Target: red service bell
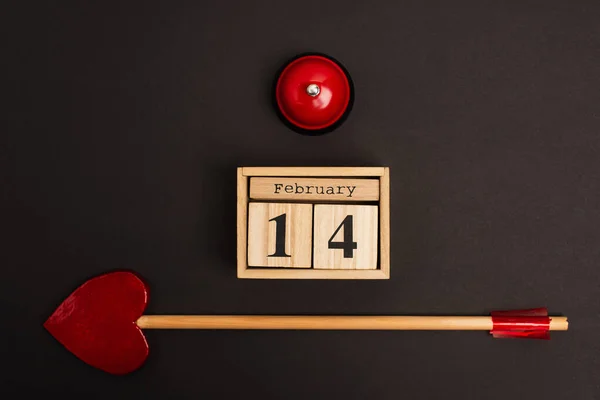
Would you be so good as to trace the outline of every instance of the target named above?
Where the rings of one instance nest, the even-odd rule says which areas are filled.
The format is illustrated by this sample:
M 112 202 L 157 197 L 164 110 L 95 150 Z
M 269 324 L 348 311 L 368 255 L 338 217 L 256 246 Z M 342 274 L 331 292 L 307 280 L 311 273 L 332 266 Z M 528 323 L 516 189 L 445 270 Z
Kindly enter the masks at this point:
M 332 131 L 341 125 L 348 115 L 352 108 L 354 96 L 354 89 L 350 76 L 344 67 L 332 57 L 321 54 L 313 53 L 299 56 L 286 63 L 277 77 L 275 85 L 275 100 L 278 113 L 283 122 L 296 132 L 312 134 L 322 134 Z

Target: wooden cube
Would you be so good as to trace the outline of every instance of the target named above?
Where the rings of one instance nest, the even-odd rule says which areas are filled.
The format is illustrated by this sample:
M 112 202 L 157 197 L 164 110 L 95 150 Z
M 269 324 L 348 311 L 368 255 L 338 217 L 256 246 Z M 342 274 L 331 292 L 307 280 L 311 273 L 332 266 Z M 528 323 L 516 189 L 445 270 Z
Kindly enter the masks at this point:
M 374 205 L 341 205 L 317 204 L 314 211 L 314 239 L 313 268 L 318 269 L 377 269 L 378 215 L 378 207 Z
M 277 267 L 300 268 L 311 268 L 311 262 L 313 206 L 309 204 L 267 203 L 250 203 L 248 214 L 248 265 L 252 267 Z
M 247 279 L 390 279 L 390 212 L 389 169 L 385 167 L 239 167 L 237 173 L 237 277 Z M 343 213 L 352 214 L 352 242 L 356 242 L 357 248 L 353 249 L 353 258 L 344 257 L 344 228 L 349 222 L 339 221 Z M 285 237 L 277 241 L 277 229 L 278 223 Z M 311 208 L 310 213 L 304 208 L 299 212 L 292 207 L 300 205 Z M 306 218 L 299 215 L 312 215 L 310 224 L 306 223 Z M 317 219 L 314 210 L 322 210 Z M 304 239 L 309 231 L 312 240 Z M 330 209 L 323 206 L 342 207 Z M 355 229 L 357 223 L 361 226 Z

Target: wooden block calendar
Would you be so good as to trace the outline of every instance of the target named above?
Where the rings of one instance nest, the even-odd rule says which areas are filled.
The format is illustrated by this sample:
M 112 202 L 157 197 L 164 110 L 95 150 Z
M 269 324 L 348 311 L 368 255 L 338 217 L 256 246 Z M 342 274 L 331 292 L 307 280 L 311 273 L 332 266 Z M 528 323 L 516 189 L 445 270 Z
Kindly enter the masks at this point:
M 272 279 L 390 279 L 390 222 L 389 168 L 385 167 L 239 167 L 237 177 L 237 278 Z

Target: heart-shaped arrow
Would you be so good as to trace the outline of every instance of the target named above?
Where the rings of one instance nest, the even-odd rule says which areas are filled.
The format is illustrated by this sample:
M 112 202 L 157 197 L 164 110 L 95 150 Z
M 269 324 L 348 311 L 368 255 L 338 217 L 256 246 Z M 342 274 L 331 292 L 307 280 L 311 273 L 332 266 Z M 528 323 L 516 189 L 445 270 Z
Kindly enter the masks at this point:
M 113 374 L 126 374 L 139 368 L 146 360 L 149 350 L 144 334 L 136 323 L 137 319 L 143 314 L 148 302 L 148 288 L 140 278 L 131 272 L 113 272 L 90 279 L 78 288 L 67 298 L 60 305 L 44 324 L 45 328 L 70 351 L 90 365 Z
M 487 330 L 495 337 L 529 338 L 548 339 L 550 330 L 564 331 L 568 329 L 568 321 L 565 316 L 549 317 L 546 308 L 523 310 L 494 312 L 489 316 L 285 316 L 237 315 L 143 315 L 148 301 L 148 285 L 133 272 L 120 271 L 104 274 L 90 279 L 74 291 L 56 310 L 44 324 L 45 328 L 70 351 L 86 363 L 112 374 L 123 375 L 138 369 L 146 360 L 149 350 L 142 329 L 276 329 L 313 330 L 320 329 L 343 330 Z

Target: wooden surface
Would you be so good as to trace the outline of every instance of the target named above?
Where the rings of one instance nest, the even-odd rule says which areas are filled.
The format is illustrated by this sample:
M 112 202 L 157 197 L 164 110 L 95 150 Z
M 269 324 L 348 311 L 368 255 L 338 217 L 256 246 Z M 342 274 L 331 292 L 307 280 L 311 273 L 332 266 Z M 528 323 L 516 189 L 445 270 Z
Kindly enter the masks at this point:
M 299 330 L 485 330 L 490 331 L 493 326 L 491 317 L 487 316 L 272 316 L 250 315 L 200 315 L 196 316 L 180 315 L 147 315 L 139 318 L 136 324 L 143 329 L 276 329 Z M 551 317 L 550 330 L 563 331 L 568 329 L 568 317 L 559 317 Z
M 390 168 L 385 166 L 384 172 L 380 179 L 380 190 L 379 213 L 379 267 L 383 274 L 389 278 L 391 275 L 391 250 L 390 243 L 391 237 L 390 214 L 390 204 L 391 200 L 390 195 Z
M 378 177 L 384 175 L 384 167 L 330 167 L 326 166 L 320 167 L 308 166 L 306 167 L 243 167 L 243 175 L 248 176 L 326 176 L 324 177 L 349 176 Z
M 356 179 L 365 180 L 378 178 L 379 193 L 374 195 L 379 197 L 378 225 L 377 238 L 379 245 L 374 247 L 375 261 L 369 263 L 369 269 L 356 269 L 354 264 L 351 269 L 335 269 L 331 268 L 315 269 L 313 263 L 310 268 L 275 268 L 267 266 L 257 267 L 239 263 L 243 257 L 238 257 L 238 269 L 236 277 L 246 279 L 328 279 L 353 280 L 360 279 L 373 280 L 390 279 L 390 248 L 389 244 L 390 236 L 389 167 L 240 167 L 237 173 L 242 175 L 237 179 L 245 185 L 243 190 L 238 187 L 238 191 L 243 197 L 247 208 L 250 200 L 249 193 L 251 189 L 250 181 L 254 179 L 278 179 L 283 177 L 314 181 L 314 179 L 332 179 L 337 181 L 341 179 L 352 181 Z M 238 200 L 238 239 L 247 241 L 248 232 L 248 219 L 244 220 L 243 216 L 245 212 L 242 205 Z M 310 200 L 315 206 L 320 201 Z M 295 202 L 300 200 L 284 200 L 288 202 Z M 313 247 L 310 253 L 315 253 Z M 367 265 L 361 262 L 359 266 Z M 249 252 L 246 248 L 246 257 Z M 267 259 L 262 262 L 267 263 Z
M 318 269 L 377 269 L 378 240 L 378 206 L 368 205 L 332 205 L 316 204 L 314 212 L 314 237 L 313 268 Z M 352 250 L 348 254 L 342 249 L 330 248 L 329 241 L 344 242 L 347 225 L 336 231 L 349 216 L 352 220 L 352 241 L 356 243 L 356 249 Z
M 250 177 L 250 199 L 263 200 L 312 200 L 320 202 L 337 201 L 341 202 L 362 201 L 375 201 L 379 200 L 380 194 L 379 179 L 316 178 L 284 177 Z
M 238 277 L 250 279 L 305 279 L 326 280 L 330 279 L 341 280 L 380 280 L 389 279 L 389 275 L 380 270 L 369 270 L 313 269 L 289 269 L 247 268 Z
M 247 266 L 247 220 L 248 216 L 247 212 L 248 208 L 248 201 L 247 197 L 248 189 L 248 178 L 243 175 L 243 169 L 239 166 L 237 169 L 237 181 L 236 222 L 237 232 L 236 236 L 237 272 L 238 278 L 246 270 Z
M 250 202 L 248 216 L 248 265 L 253 267 L 311 268 L 313 206 L 308 204 L 263 203 Z M 277 256 L 276 250 L 277 234 L 284 232 L 277 232 L 279 228 L 277 221 L 271 220 L 278 217 L 285 217 L 285 234 L 282 242 L 284 253 L 289 256 Z

